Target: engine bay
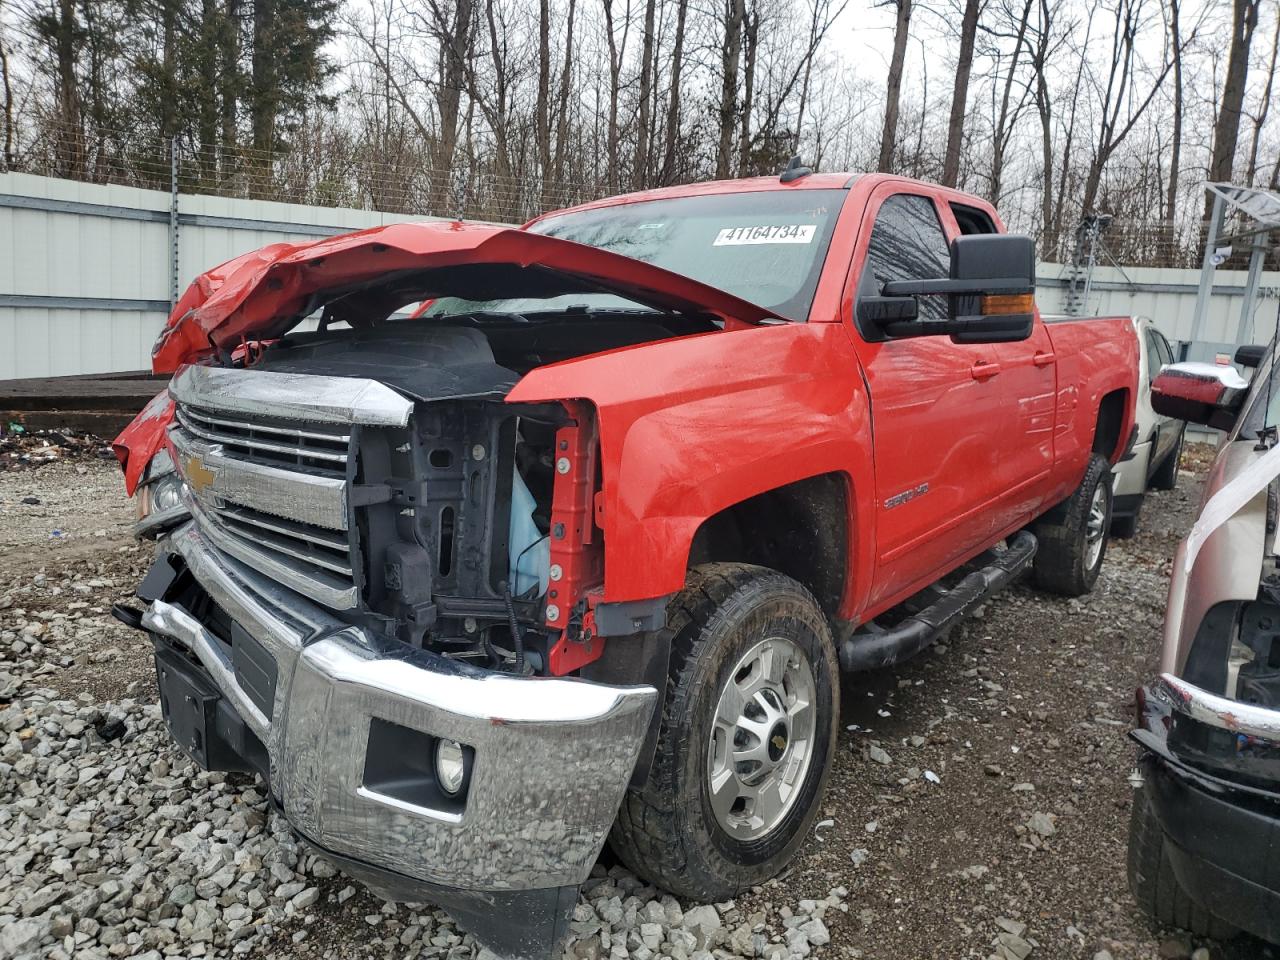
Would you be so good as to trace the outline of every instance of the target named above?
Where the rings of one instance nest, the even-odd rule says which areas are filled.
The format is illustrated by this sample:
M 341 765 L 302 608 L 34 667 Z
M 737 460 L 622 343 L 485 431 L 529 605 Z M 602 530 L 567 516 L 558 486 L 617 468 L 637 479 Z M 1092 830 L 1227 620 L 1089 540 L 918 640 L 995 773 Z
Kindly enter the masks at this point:
M 358 427 L 352 435 L 357 454 L 352 469 L 352 558 L 362 602 L 343 616 L 416 646 L 493 669 L 539 673 L 548 670 L 549 650 L 561 633 L 544 624 L 551 577 L 549 557 L 556 476 L 556 433 L 572 420 L 565 406 L 508 404 L 504 398 L 524 372 L 545 364 L 653 340 L 718 329 L 709 320 L 656 314 L 605 320 L 579 314 L 532 322 L 516 317 L 391 322 L 364 329 L 333 329 L 291 334 L 258 350 L 249 367 L 273 373 L 374 378 L 414 400 L 414 414 L 406 428 Z M 568 611 L 565 628 L 580 629 L 582 610 Z

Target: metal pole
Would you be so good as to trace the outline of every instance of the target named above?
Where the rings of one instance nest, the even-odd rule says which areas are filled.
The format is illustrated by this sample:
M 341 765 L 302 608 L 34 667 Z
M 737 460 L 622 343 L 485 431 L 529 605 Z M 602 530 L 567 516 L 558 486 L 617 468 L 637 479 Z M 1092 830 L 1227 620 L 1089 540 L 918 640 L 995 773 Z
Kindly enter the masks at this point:
M 1182 359 L 1186 359 L 1186 350 L 1201 339 L 1211 294 L 1215 267 L 1213 260 L 1223 212 L 1224 198 L 1215 192 L 1213 205 L 1206 237 L 1202 262 L 1202 267 L 1189 342 L 1183 346 L 1184 353 Z
M 1259 281 L 1267 250 L 1267 234 L 1256 234 L 1253 244 L 1247 280 L 1239 317 L 1236 339 L 1236 345 L 1241 346 L 1253 340 L 1252 329 L 1253 315 Z
M 175 135 L 169 141 L 171 165 L 171 198 L 169 217 L 170 273 L 170 307 L 171 311 L 178 301 L 179 293 L 179 274 L 180 268 L 179 257 L 179 211 L 177 139 Z
M 1086 270 L 1083 295 L 1081 306 L 1081 315 L 1088 314 L 1094 271 L 1096 264 L 1096 248 L 1101 230 L 1098 221 L 1095 216 L 1090 223 L 1087 236 L 1088 241 Z

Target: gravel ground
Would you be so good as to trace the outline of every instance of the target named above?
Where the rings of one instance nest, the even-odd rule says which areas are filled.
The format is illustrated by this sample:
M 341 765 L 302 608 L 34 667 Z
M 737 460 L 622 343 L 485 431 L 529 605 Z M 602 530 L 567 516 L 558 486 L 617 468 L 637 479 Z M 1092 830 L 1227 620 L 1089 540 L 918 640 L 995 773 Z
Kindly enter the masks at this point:
M 663 896 L 603 858 L 577 909 L 570 955 L 581 960 L 842 957 L 872 960 L 1191 957 L 1242 960 L 1276 955 L 1258 942 L 1193 943 L 1148 925 L 1125 889 L 1124 864 L 1134 751 L 1125 735 L 1133 689 L 1154 671 L 1170 556 L 1194 514 L 1208 453 L 1189 448 L 1179 491 L 1150 498 L 1137 539 L 1113 543 L 1099 587 L 1083 601 L 1048 599 L 1020 586 L 1009 590 L 942 644 L 898 670 L 845 681 L 842 738 L 821 823 L 788 874 L 729 904 L 698 905 Z M 149 558 L 127 535 L 131 514 L 114 467 L 89 446 L 8 464 L 0 473 L 0 907 L 0 957 L 261 956 L 332 958 L 359 956 L 491 958 L 435 908 L 386 905 L 293 842 L 253 778 L 199 772 L 170 744 L 155 702 L 149 650 L 142 638 L 109 618 L 110 603 L 127 598 Z

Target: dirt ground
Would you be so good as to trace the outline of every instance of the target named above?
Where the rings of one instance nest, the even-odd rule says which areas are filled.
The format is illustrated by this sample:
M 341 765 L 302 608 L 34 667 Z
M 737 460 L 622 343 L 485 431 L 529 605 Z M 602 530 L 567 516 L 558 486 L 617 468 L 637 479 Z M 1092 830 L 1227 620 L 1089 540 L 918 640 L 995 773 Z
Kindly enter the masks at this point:
M 1022 925 L 1035 958 L 1092 958 L 1104 950 L 1117 960 L 1187 956 L 1195 946 L 1222 960 L 1280 956 L 1258 941 L 1176 944 L 1176 933 L 1152 929 L 1127 892 L 1124 867 L 1135 750 L 1127 738 L 1133 693 L 1155 670 L 1170 558 L 1193 517 L 1210 451 L 1189 447 L 1178 490 L 1149 497 L 1136 539 L 1112 542 L 1101 580 L 1093 595 L 1077 601 L 1047 598 L 1019 585 L 1009 590 L 947 640 L 900 669 L 847 679 L 843 686 L 842 736 L 821 822 L 791 871 L 737 903 L 738 911 L 773 913 L 805 897 L 822 899 L 834 885 L 846 887 L 848 911 L 827 913 L 832 939 L 817 955 L 898 960 L 986 958 L 1004 924 Z M 38 624 L 21 636 L 39 654 L 42 636 L 75 635 L 81 649 L 51 643 L 40 684 L 85 703 L 155 697 L 149 650 L 143 638 L 109 618 L 110 603 L 128 599 L 150 553 L 128 537 L 132 516 L 115 465 L 89 446 L 49 461 L 0 464 L 0 624 Z M 344 957 L 365 951 L 367 917 L 382 905 L 362 891 L 343 905 L 324 900 L 309 940 L 276 944 L 279 954 Z M 0 672 L 0 707 L 12 696 Z

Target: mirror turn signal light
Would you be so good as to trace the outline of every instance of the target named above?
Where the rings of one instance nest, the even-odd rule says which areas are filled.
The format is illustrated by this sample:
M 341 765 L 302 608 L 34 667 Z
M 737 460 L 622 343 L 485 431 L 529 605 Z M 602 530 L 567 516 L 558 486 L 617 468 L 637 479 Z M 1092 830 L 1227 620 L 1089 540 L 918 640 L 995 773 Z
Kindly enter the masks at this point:
M 983 295 L 980 299 L 980 311 L 982 315 L 1008 315 L 1033 313 L 1035 306 L 1034 293 L 1019 294 Z

